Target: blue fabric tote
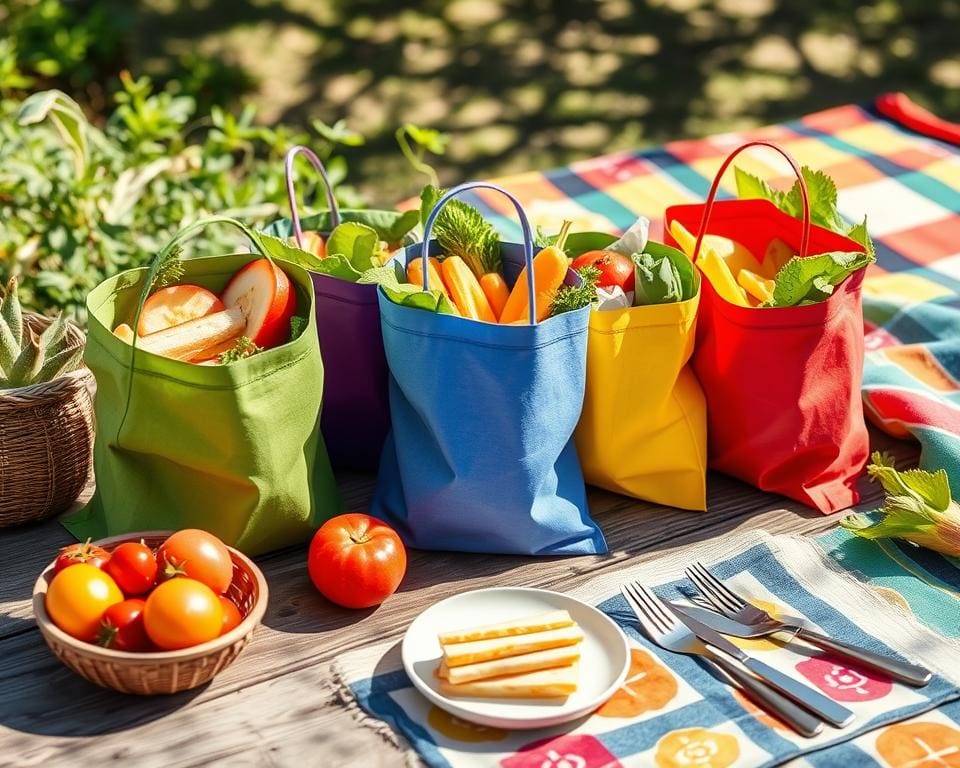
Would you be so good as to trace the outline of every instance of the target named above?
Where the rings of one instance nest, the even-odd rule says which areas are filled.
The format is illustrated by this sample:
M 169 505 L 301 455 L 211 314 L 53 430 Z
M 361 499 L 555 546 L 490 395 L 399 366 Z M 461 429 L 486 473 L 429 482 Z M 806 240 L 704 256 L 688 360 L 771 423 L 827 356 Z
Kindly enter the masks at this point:
M 607 551 L 602 533 L 589 516 L 584 482 L 572 436 L 580 414 L 584 393 L 589 307 L 526 325 L 500 325 L 394 304 L 381 290 L 379 298 L 384 345 L 390 373 L 391 432 L 385 445 L 371 511 L 394 526 L 407 544 L 415 548 L 526 555 L 591 554 Z M 425 224 L 424 243 L 407 247 L 395 257 L 403 262 L 440 252 L 430 235 L 438 212 L 451 199 L 470 188 L 489 188 L 505 194 L 517 209 L 524 236 L 523 244 L 502 243 L 504 279 L 512 286 L 524 265 L 528 264 L 530 306 L 534 306 L 533 241 L 529 223 L 518 201 L 497 186 L 472 182 L 451 190 L 440 199 Z M 570 269 L 565 282 L 575 284 L 580 278 Z

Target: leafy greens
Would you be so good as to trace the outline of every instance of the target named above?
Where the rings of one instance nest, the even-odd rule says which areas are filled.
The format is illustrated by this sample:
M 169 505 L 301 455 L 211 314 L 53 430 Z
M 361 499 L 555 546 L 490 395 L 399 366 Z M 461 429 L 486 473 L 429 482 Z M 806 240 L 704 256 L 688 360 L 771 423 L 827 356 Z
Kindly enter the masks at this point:
M 860 224 L 849 227 L 840 215 L 837 203 L 838 195 L 836 185 L 826 173 L 803 166 L 801 171 L 807 190 L 811 223 L 845 236 L 865 247 L 865 252 L 832 252 L 801 258 L 794 256 L 777 272 L 772 302 L 761 306 L 785 307 L 818 303 L 831 295 L 835 287 L 856 271 L 876 261 L 874 245 L 868 234 L 866 216 Z M 799 180 L 787 191 L 775 190 L 761 179 L 736 166 L 735 171 L 738 197 L 768 199 L 782 211 L 796 218 L 803 218 L 803 205 Z

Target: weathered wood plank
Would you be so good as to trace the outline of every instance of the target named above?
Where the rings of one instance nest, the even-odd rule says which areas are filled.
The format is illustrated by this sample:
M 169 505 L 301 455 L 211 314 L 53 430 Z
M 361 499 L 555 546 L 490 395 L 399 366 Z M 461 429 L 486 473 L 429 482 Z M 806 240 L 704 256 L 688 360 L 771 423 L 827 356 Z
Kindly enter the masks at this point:
M 184 764 L 223 761 L 286 764 L 304 750 L 322 749 L 332 765 L 350 765 L 352 756 L 363 754 L 366 764 L 376 765 L 371 750 L 388 765 L 399 765 L 377 736 L 372 747 L 341 707 L 320 696 L 307 695 L 314 682 L 319 687 L 328 662 L 341 653 L 384 638 L 399 638 L 413 617 L 433 601 L 467 589 L 494 584 L 569 589 L 599 573 L 659 556 L 662 552 L 739 528 L 763 528 L 771 532 L 813 533 L 831 527 L 836 521 L 721 476 L 710 476 L 709 513 L 692 513 L 651 505 L 598 491 L 590 491 L 591 510 L 606 533 L 611 552 L 607 557 L 531 558 L 412 551 L 407 575 L 400 592 L 377 610 L 353 612 L 332 606 L 314 591 L 305 572 L 306 547 L 296 547 L 258 560 L 271 586 L 271 600 L 263 626 L 241 659 L 204 689 L 174 697 L 139 699 L 101 691 L 68 671 L 48 652 L 32 621 L 28 600 L 36 575 L 69 536 L 56 522 L 0 533 L 0 752 L 17 756 L 15 764 L 56 761 L 68 755 L 71 761 L 117 755 L 149 761 L 150 754 L 183 755 Z M 370 477 L 350 477 L 342 485 L 348 508 L 363 508 L 372 488 Z M 906 459 L 916 458 L 913 446 L 880 437 L 874 443 L 891 448 Z M 878 489 L 863 483 L 867 504 L 878 498 Z M 210 727 L 219 737 L 208 742 L 200 736 Z M 292 719 L 283 717 L 288 708 L 298 714 Z M 329 723 L 329 732 L 312 726 Z

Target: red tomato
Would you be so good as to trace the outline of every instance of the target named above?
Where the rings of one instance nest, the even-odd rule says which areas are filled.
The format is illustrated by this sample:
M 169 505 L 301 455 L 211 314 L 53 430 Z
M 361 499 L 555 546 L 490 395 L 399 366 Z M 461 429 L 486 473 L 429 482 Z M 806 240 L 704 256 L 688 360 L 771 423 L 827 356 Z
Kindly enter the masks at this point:
M 110 606 L 104 613 L 101 623 L 100 633 L 97 641 L 101 646 L 117 650 L 137 652 L 150 650 L 152 646 L 145 629 L 143 619 L 143 613 L 145 606 L 145 600 L 137 598 L 132 598 Z
M 634 264 L 628 257 L 613 251 L 595 250 L 584 253 L 572 261 L 572 269 L 577 270 L 587 266 L 592 266 L 600 270 L 600 276 L 597 282 L 597 287 L 606 287 L 619 286 L 626 292 L 634 290 L 635 284 Z
M 205 584 L 218 595 L 226 592 L 232 580 L 233 572 L 232 560 L 228 548 L 215 536 L 205 531 L 197 529 L 183 529 L 173 534 L 162 543 L 157 552 L 157 559 L 161 572 L 161 577 L 167 579 L 177 576 L 185 576 Z
M 106 570 L 114 579 L 126 595 L 138 595 L 148 592 L 153 586 L 156 580 L 158 568 L 157 561 L 151 549 L 142 543 L 132 542 L 128 542 L 118 545 L 112 552 Z
M 326 257 L 326 244 L 324 238 L 317 232 L 313 231 L 303 232 L 302 238 L 303 246 L 303 250 L 313 254 L 322 259 Z
M 234 602 L 222 594 L 219 598 L 223 612 L 223 620 L 220 635 L 222 635 L 237 627 L 242 621 L 242 616 L 238 608 Z
M 362 513 L 350 513 L 331 518 L 317 531 L 311 543 L 308 558 L 309 574 L 316 588 L 331 601 L 347 608 L 363 608 L 377 605 L 395 592 L 405 574 L 407 558 L 403 544 L 396 532 L 382 521 Z
M 109 607 L 124 600 L 123 594 L 109 575 L 88 563 L 78 563 L 55 575 L 48 588 L 45 598 L 45 608 L 51 619 L 61 630 L 78 639 L 94 643 L 99 633 L 101 618 Z
M 138 334 L 142 336 L 184 323 L 223 310 L 225 306 L 214 293 L 200 286 L 188 284 L 182 284 L 159 289 L 148 298 L 144 304 L 138 324 Z
M 228 307 L 239 306 L 245 315 L 247 323 L 244 335 L 260 348 L 267 349 L 284 343 L 288 340 L 290 331 L 290 319 L 296 310 L 296 293 L 285 273 L 268 259 L 262 258 L 250 262 L 235 273 L 222 293 L 223 303 Z
M 209 641 L 219 636 L 223 622 L 221 602 L 208 586 L 190 578 L 175 578 L 161 584 L 147 597 L 143 615 L 146 632 L 150 640 L 162 650 L 174 650 L 188 647 Z
M 54 564 L 54 574 L 58 573 L 66 567 L 80 563 L 86 563 L 104 571 L 110 559 L 110 554 L 103 548 L 92 544 L 89 539 L 84 543 L 70 545 L 61 549 Z

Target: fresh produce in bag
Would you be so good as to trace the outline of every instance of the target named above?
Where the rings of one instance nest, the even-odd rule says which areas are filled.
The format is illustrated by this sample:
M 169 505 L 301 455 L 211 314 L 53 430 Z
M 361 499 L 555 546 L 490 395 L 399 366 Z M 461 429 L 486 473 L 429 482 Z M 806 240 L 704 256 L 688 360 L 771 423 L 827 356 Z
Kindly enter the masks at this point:
M 708 401 L 708 465 L 767 491 L 780 493 L 828 514 L 857 503 L 856 482 L 867 460 L 868 440 L 860 394 L 864 352 L 861 288 L 866 266 L 874 259 L 864 224 L 848 230 L 836 210 L 836 188 L 826 175 L 800 170 L 783 150 L 765 142 L 751 142 L 732 152 L 718 171 L 705 204 L 673 206 L 666 210 L 667 242 L 684 248 L 705 276 L 693 365 Z M 771 198 L 714 201 L 721 176 L 740 151 L 758 145 L 771 147 L 786 157 L 799 180 L 788 193 L 775 193 L 757 182 L 747 193 Z
M 94 409 L 98 425 L 94 449 L 96 492 L 87 506 L 63 522 L 80 540 L 135 531 L 201 527 L 248 554 L 257 554 L 308 539 L 321 522 L 339 511 L 339 501 L 319 426 L 322 401 L 323 367 L 316 338 L 313 288 L 307 272 L 294 264 L 273 261 L 263 238 L 232 219 L 212 216 L 183 229 L 160 253 L 150 267 L 126 271 L 106 280 L 88 295 L 89 330 L 84 359 L 98 381 Z M 231 224 L 246 234 L 258 253 L 180 260 L 180 242 L 201 228 L 216 223 Z M 148 304 L 171 285 L 194 286 L 217 298 L 174 303 L 162 312 L 147 313 Z M 146 316 L 167 318 L 179 324 L 140 337 L 132 332 Z M 231 339 L 210 331 L 212 318 L 229 315 Z M 176 332 L 176 344 L 159 351 L 149 340 Z M 224 351 L 200 365 L 190 361 L 208 355 L 222 343 Z M 124 341 L 112 330 L 126 323 L 133 338 Z
M 364 278 L 371 269 L 382 266 L 392 251 L 413 240 L 410 233 L 420 220 L 416 211 L 402 212 L 375 210 L 340 211 L 323 164 L 310 149 L 297 145 L 286 154 L 285 171 L 292 218 L 273 222 L 263 233 L 298 247 L 297 255 L 287 252 L 285 257 L 307 268 L 315 287 L 317 324 L 326 377 L 321 427 L 333 466 L 364 471 L 376 468 L 389 425 L 387 383 L 388 375 L 381 334 L 376 284 Z M 293 178 L 293 162 L 298 154 L 303 154 L 320 174 L 327 191 L 329 211 L 301 219 L 297 206 Z
M 574 270 L 596 269 L 596 297 L 590 314 L 584 406 L 575 435 L 585 481 L 599 487 L 656 503 L 694 510 L 706 509 L 706 407 L 702 390 L 688 364 L 693 350 L 700 291 L 700 275 L 682 251 L 647 240 L 649 221 L 642 217 L 620 238 L 596 231 L 571 234 Z
M 438 198 L 426 222 L 424 243 L 406 248 L 395 257 L 405 269 L 420 260 L 422 280 L 419 293 L 402 293 L 381 284 L 380 302 L 385 348 L 391 374 L 390 393 L 392 429 L 385 446 L 371 512 L 391 524 L 409 546 L 428 549 L 525 554 L 580 554 L 606 551 L 602 534 L 588 514 L 584 484 L 572 435 L 582 407 L 589 301 L 578 305 L 576 297 L 584 288 L 581 278 L 566 266 L 566 257 L 558 246 L 543 247 L 535 256 L 530 226 L 519 203 L 500 188 L 489 184 L 473 183 L 459 186 Z M 466 190 L 488 188 L 506 195 L 516 207 L 524 235 L 523 243 L 499 243 L 500 274 L 509 290 L 499 322 L 483 318 L 483 303 L 494 312 L 480 284 L 484 274 L 495 274 L 496 262 L 489 257 L 475 265 L 484 272 L 478 277 L 462 252 L 447 252 L 433 233 L 447 205 Z M 450 300 L 439 286 L 430 290 L 430 257 L 437 257 Z M 468 271 L 456 264 L 452 282 L 442 268 L 447 259 L 462 259 Z M 556 275 L 561 257 L 565 268 Z

